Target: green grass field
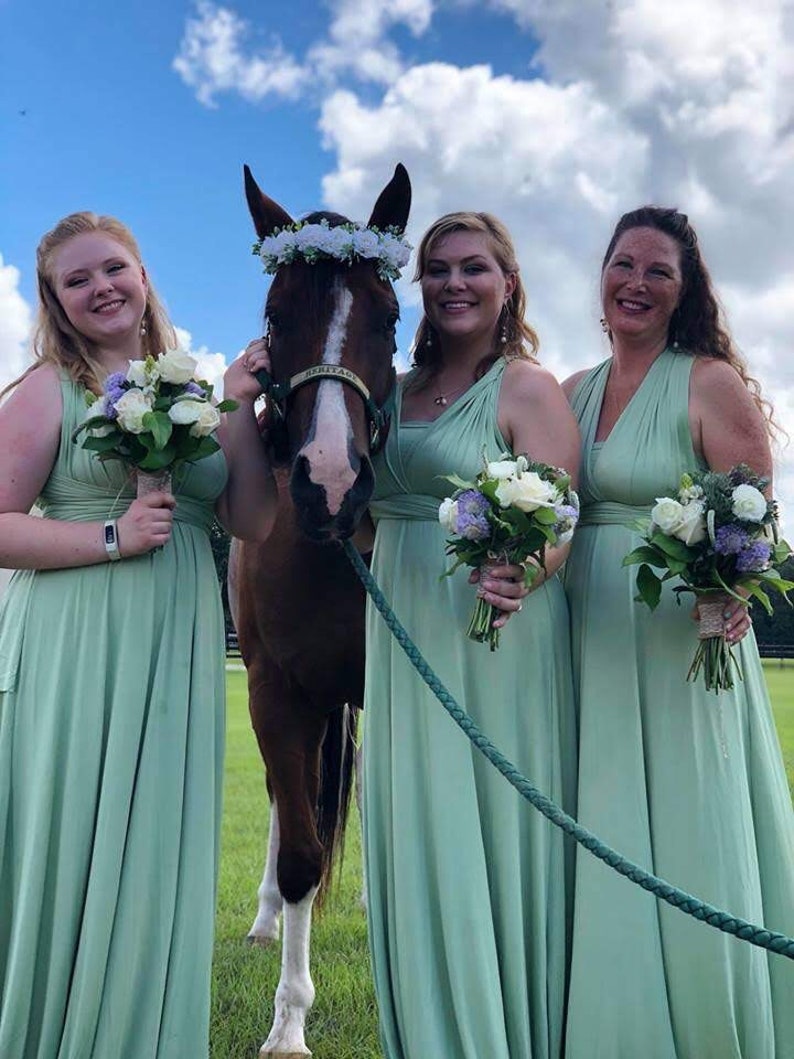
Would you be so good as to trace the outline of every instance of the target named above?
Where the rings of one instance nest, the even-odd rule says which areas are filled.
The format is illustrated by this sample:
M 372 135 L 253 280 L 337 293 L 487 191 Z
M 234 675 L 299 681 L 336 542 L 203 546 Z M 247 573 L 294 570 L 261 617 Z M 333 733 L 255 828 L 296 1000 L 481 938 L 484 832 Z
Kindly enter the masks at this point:
M 223 834 L 214 966 L 211 1059 L 254 1059 L 270 1027 L 273 999 L 280 971 L 280 948 L 265 950 L 249 947 L 243 942 L 256 912 L 256 892 L 263 870 L 267 836 L 268 808 L 261 763 L 249 720 L 244 672 L 228 673 L 228 725 Z M 333 888 L 323 913 L 315 918 L 312 940 L 312 974 L 318 994 L 307 1025 L 307 1043 L 316 1059 L 380 1059 L 375 1003 L 368 963 L 365 918 L 359 906 L 361 849 L 357 818 L 349 826 L 342 876 Z M 794 663 L 765 662 L 765 668 L 790 785 L 794 788 Z

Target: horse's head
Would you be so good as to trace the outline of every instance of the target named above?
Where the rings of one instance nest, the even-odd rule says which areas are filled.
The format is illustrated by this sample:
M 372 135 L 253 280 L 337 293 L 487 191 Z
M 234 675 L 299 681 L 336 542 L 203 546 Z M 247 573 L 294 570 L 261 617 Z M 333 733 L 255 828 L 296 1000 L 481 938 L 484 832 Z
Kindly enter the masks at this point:
M 265 309 L 273 382 L 268 388 L 267 419 L 276 460 L 291 464 L 290 489 L 300 527 L 314 540 L 343 539 L 352 534 L 371 497 L 374 481 L 369 453 L 384 441 L 387 424 L 382 410 L 394 384 L 395 329 L 399 308 L 382 259 L 361 255 L 332 249 L 343 244 L 346 218 L 330 213 L 314 213 L 302 220 L 304 241 L 293 254 L 280 255 L 292 259 L 271 264 L 274 274 Z M 366 229 L 357 232 L 355 238 L 388 247 L 388 233 L 404 231 L 412 196 L 407 172 L 400 164 L 378 198 Z M 246 198 L 260 241 L 295 225 L 284 209 L 262 193 L 246 165 L 245 170 Z M 311 233 L 327 244 L 328 252 L 313 252 Z

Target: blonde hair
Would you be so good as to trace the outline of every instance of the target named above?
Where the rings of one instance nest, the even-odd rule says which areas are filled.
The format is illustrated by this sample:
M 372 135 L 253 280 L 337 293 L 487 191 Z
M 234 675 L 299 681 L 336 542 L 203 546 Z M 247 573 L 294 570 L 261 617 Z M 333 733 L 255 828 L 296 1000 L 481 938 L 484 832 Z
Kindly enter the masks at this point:
M 65 372 L 76 382 L 95 392 L 100 392 L 105 372 L 97 359 L 95 344 L 74 328 L 68 319 L 56 294 L 52 268 L 54 253 L 67 241 L 79 235 L 96 232 L 105 233 L 127 250 L 138 264 L 142 265 L 140 252 L 136 241 L 129 229 L 115 218 L 86 211 L 74 213 L 64 218 L 42 237 L 37 249 L 38 310 L 32 338 L 33 364 L 4 390 L 3 395 L 43 364 L 48 363 Z M 141 335 L 142 355 L 156 356 L 164 350 L 176 346 L 176 332 L 150 281 L 147 285 L 146 303 L 142 322 L 146 333 Z
M 506 342 L 497 347 L 499 326 L 495 329 L 492 349 L 478 365 L 476 375 L 480 378 L 500 356 L 510 359 L 518 357 L 535 361 L 539 343 L 538 336 L 525 320 L 526 295 L 521 279 L 513 241 L 505 225 L 494 216 L 485 212 L 460 211 L 444 215 L 431 225 L 424 234 L 417 250 L 417 260 L 414 281 L 421 280 L 425 273 L 431 252 L 438 242 L 456 232 L 471 232 L 485 236 L 495 259 L 504 274 L 515 276 L 515 289 L 507 300 L 499 323 L 504 327 Z M 441 366 L 441 351 L 436 335 L 424 314 L 414 335 L 413 360 L 416 370 L 410 384 L 412 389 L 421 389 L 437 374 Z

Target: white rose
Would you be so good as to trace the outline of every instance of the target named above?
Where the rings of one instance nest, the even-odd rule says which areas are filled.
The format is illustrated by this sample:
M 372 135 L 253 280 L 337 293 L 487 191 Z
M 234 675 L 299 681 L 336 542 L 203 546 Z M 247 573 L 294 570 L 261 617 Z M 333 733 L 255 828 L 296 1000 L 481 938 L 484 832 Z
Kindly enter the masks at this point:
M 166 351 L 160 355 L 156 362 L 160 376 L 165 382 L 176 384 L 183 384 L 192 379 L 197 367 L 197 361 L 182 350 L 172 349 Z
M 656 498 L 656 504 L 651 511 L 652 523 L 656 526 L 666 535 L 672 535 L 681 523 L 683 517 L 684 507 L 678 501 L 668 497 Z
M 680 523 L 672 530 L 672 535 L 689 546 L 702 541 L 706 535 L 705 503 L 701 501 L 692 501 L 683 507 Z
M 761 522 L 767 513 L 767 501 L 763 494 L 756 488 L 748 484 L 741 484 L 732 491 L 732 512 L 739 519 L 751 522 Z
M 216 407 L 209 402 L 203 402 L 200 407 L 200 413 L 198 418 L 190 429 L 189 433 L 195 437 L 203 437 L 209 435 L 220 425 L 221 417 Z
M 139 390 L 133 389 L 125 392 L 116 403 L 117 421 L 121 429 L 129 433 L 140 434 L 145 430 L 142 421 L 145 414 L 152 410 L 152 400 L 150 396 Z
M 127 380 L 137 386 L 142 388 L 148 384 L 149 380 L 146 369 L 146 362 L 143 360 L 130 360 L 129 367 L 126 376 Z
M 438 515 L 439 521 L 446 531 L 453 534 L 457 532 L 457 515 L 458 507 L 457 502 L 451 498 L 445 498 L 440 505 Z
M 200 417 L 202 406 L 205 402 L 184 399 L 176 402 L 168 411 L 168 415 L 171 422 L 177 425 L 183 425 L 192 424 L 198 421 Z
M 544 480 L 535 472 L 526 472 L 519 478 L 501 480 L 496 490 L 496 496 L 502 507 L 516 506 L 519 510 L 529 513 L 541 507 L 553 507 L 558 498 L 556 489 L 552 484 Z
M 486 472 L 488 477 L 493 479 L 504 480 L 515 477 L 517 470 L 517 465 L 516 461 L 508 460 L 500 460 L 486 463 Z

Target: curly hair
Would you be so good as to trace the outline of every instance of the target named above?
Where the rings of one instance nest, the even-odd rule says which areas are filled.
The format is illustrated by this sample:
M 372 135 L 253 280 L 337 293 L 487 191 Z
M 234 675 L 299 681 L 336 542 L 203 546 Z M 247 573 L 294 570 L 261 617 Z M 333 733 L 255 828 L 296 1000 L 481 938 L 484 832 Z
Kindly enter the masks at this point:
M 506 302 L 493 336 L 492 349 L 481 359 L 474 375 L 479 379 L 501 355 L 508 359 L 519 357 L 535 361 L 539 343 L 537 335 L 525 320 L 526 295 L 519 273 L 519 267 L 512 239 L 505 225 L 491 214 L 483 212 L 454 212 L 441 217 L 428 228 L 419 243 L 414 281 L 422 280 L 431 251 L 439 241 L 455 232 L 471 232 L 484 235 L 488 241 L 490 249 L 503 273 L 515 275 L 515 289 Z M 412 351 L 412 359 L 417 370 L 410 384 L 411 389 L 423 389 L 441 369 L 441 350 L 437 335 L 424 314 L 416 331 Z M 503 346 L 499 343 L 498 333 L 503 330 L 506 341 Z
M 621 215 L 603 258 L 602 269 L 603 273 L 621 236 L 629 230 L 641 227 L 655 229 L 670 237 L 679 247 L 682 278 L 681 296 L 669 323 L 668 342 L 693 355 L 723 360 L 733 367 L 747 387 L 766 422 L 770 435 L 782 432 L 774 420 L 772 404 L 762 396 L 760 383 L 749 374 L 746 363 L 730 334 L 723 309 L 715 292 L 711 278 L 700 251 L 697 235 L 686 215 L 673 208 L 646 205 Z
M 98 393 L 106 373 L 97 358 L 95 344 L 74 328 L 68 319 L 55 292 L 53 261 L 55 252 L 70 239 L 86 233 L 103 232 L 125 248 L 138 263 L 142 264 L 140 252 L 136 241 L 129 229 L 117 219 L 87 211 L 70 214 L 42 237 L 37 249 L 38 306 L 32 341 L 33 363 L 4 390 L 5 394 L 44 363 L 49 363 L 64 371 L 75 381 Z M 142 355 L 157 355 L 165 349 L 176 345 L 176 334 L 165 310 L 151 283 L 147 283 L 146 303 L 142 322 L 146 333 L 141 335 Z

